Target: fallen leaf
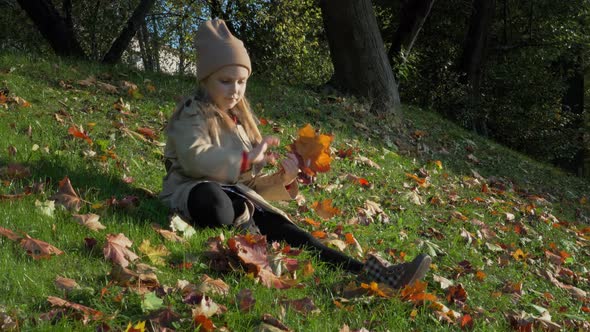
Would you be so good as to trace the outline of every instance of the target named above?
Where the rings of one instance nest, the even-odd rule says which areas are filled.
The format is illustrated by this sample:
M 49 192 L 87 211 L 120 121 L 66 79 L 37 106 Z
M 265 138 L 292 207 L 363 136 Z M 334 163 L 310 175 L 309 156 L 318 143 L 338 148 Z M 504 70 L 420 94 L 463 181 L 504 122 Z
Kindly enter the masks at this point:
M 193 316 L 193 321 L 196 327 L 199 327 L 199 332 L 213 332 L 216 328 L 213 322 L 207 316 L 203 315 L 195 315 L 197 316 Z
M 221 312 L 220 306 L 216 303 L 209 297 L 205 295 L 201 295 L 199 300 L 195 303 L 189 303 L 193 305 L 192 312 L 193 318 L 200 315 L 204 315 L 206 317 L 210 317 Z
M 157 140 L 158 136 L 158 134 L 152 129 L 145 127 L 141 127 L 136 130 L 136 131 L 148 139 Z
M 163 327 L 173 329 L 174 323 L 180 320 L 181 316 L 170 308 L 166 307 L 151 313 L 148 317 L 149 321 L 153 324 L 156 331 L 164 332 L 168 330 L 161 328 Z
M 200 278 L 201 284 L 197 288 L 197 290 L 203 293 L 207 294 L 211 294 L 228 295 L 229 291 L 229 286 L 223 280 L 219 279 L 213 279 L 205 274 Z
M 142 295 L 141 306 L 143 312 L 149 312 L 155 310 L 157 310 L 163 307 L 164 301 L 160 298 L 153 292 L 148 292 Z
M 90 214 L 79 215 L 81 214 L 73 214 L 72 216 L 79 224 L 84 226 L 90 229 L 90 230 L 97 231 L 102 230 L 106 228 L 104 225 L 99 222 L 100 216 L 92 213 L 88 213 Z
M 0 227 L 0 235 L 4 236 L 9 239 L 13 241 L 19 241 L 23 238 L 22 237 L 18 235 L 11 230 L 6 228 Z
M 133 326 L 131 322 L 129 322 L 127 327 L 126 328 L 125 332 L 145 332 L 145 321 L 141 321 L 134 325 Z
M 70 302 L 60 298 L 52 296 L 49 296 L 46 300 L 54 306 L 68 308 L 80 312 L 84 315 L 84 322 L 87 322 L 89 320 L 98 320 L 103 318 L 103 313 L 97 310 L 81 305 L 77 303 Z
M 67 209 L 71 211 L 78 211 L 81 207 L 82 201 L 73 188 L 70 181 L 69 177 L 65 176 L 59 183 L 59 189 L 57 193 L 50 197 L 51 200 L 55 200 L 59 204 L 63 205 Z
M 63 254 L 63 251 L 43 241 L 32 238 L 29 235 L 25 234 L 25 237 L 20 240 L 21 245 L 33 259 L 48 259 L 52 255 L 59 255 Z
M 105 258 L 110 260 L 114 263 L 123 267 L 127 267 L 130 261 L 133 261 L 139 258 L 135 253 L 128 249 L 132 244 L 132 243 L 124 234 L 120 233 L 118 235 L 110 234 L 107 235 L 107 241 L 104 246 L 103 251 Z
M 157 246 L 152 246 L 149 239 L 144 239 L 139 247 L 139 251 L 146 255 L 154 265 L 164 266 L 165 264 L 163 257 L 170 255 L 170 251 L 163 245 L 161 244 Z
M 183 220 L 180 216 L 176 215 L 175 215 L 171 218 L 170 223 L 170 228 L 175 232 L 181 232 L 183 236 L 183 238 L 188 239 L 192 237 L 196 232 L 194 228 Z
M 454 285 L 454 282 L 441 276 L 437 275 L 433 275 L 433 280 L 439 283 L 442 290 L 449 288 L 449 287 Z
M 158 225 L 156 224 L 152 224 L 152 228 L 157 232 L 163 237 L 168 240 L 172 242 L 179 243 L 186 243 L 186 239 L 183 238 L 176 234 L 175 232 L 163 229 Z
M 68 278 L 58 276 L 54 281 L 55 286 L 60 290 L 63 290 L 67 292 L 80 288 L 80 287 L 75 280 Z
M 84 130 L 82 126 L 80 124 L 79 129 L 74 126 L 72 126 L 68 129 L 68 133 L 73 136 L 84 140 L 90 145 L 92 146 L 93 145 L 93 141 L 92 140 L 89 136 Z
M 412 284 L 406 285 L 403 289 L 402 287 L 401 293 L 402 299 L 416 304 L 420 304 L 426 301 L 436 301 L 437 299 L 435 295 L 426 292 L 427 282 L 417 281 Z
M 242 312 L 250 312 L 253 308 L 256 302 L 252 295 L 252 291 L 248 289 L 243 289 L 237 294 L 236 299 L 239 310 Z
M 312 299 L 308 297 L 294 300 L 284 300 L 280 301 L 281 305 L 288 309 L 291 309 L 297 312 L 306 316 L 310 314 L 318 314 L 322 311 L 314 304 Z
M 328 220 L 332 218 L 336 215 L 340 215 L 342 211 L 337 208 L 332 206 L 332 199 L 326 199 L 321 202 L 317 202 L 317 201 L 312 204 L 312 207 L 321 218 L 325 220 Z
M 53 218 L 54 217 L 55 205 L 55 201 L 51 200 L 45 201 L 46 202 L 41 202 L 37 200 L 35 200 L 35 206 L 45 215 Z

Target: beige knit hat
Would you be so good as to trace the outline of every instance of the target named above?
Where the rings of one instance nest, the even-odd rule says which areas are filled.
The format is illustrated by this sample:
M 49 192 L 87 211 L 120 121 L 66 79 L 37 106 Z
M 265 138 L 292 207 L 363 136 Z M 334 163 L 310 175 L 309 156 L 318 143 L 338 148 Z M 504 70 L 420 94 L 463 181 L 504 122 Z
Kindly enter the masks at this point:
M 197 63 L 197 78 L 199 82 L 221 68 L 228 65 L 239 65 L 248 69 L 249 74 L 251 74 L 251 64 L 249 56 L 244 46 L 243 42 L 231 34 L 223 20 L 217 19 L 204 22 L 197 31 L 195 41 L 198 58 Z

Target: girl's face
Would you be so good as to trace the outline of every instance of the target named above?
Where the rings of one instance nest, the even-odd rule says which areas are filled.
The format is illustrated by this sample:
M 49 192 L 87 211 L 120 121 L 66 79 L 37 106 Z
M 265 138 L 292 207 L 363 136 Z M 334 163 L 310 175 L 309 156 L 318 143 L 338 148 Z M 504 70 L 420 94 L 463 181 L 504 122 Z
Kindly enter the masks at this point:
M 235 106 L 244 96 L 249 72 L 245 67 L 237 65 L 229 65 L 231 66 L 226 66 L 215 72 L 206 79 L 204 83 L 205 89 L 212 100 L 219 109 L 223 111 L 227 111 Z

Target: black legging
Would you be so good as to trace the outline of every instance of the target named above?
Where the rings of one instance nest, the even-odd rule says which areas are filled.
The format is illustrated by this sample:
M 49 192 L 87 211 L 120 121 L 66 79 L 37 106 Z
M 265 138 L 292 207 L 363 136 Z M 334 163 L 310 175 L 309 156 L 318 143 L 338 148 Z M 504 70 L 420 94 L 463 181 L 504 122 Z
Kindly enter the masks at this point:
M 269 241 L 284 241 L 293 247 L 308 247 L 318 252 L 321 260 L 339 266 L 353 273 L 358 273 L 363 266 L 361 262 L 323 244 L 309 233 L 295 225 L 281 215 L 273 212 L 255 209 L 253 218 L 256 225 Z M 190 192 L 188 200 L 188 209 L 192 220 L 198 226 L 207 227 L 231 226 L 236 215 L 240 215 L 245 210 L 244 198 L 230 191 L 226 191 L 216 182 L 205 182 L 197 185 Z

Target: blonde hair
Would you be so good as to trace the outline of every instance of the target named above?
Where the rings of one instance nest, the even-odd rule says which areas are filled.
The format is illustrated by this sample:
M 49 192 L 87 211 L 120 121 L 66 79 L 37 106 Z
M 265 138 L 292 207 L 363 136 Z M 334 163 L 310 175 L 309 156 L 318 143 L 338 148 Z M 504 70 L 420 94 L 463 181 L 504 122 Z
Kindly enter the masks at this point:
M 236 124 L 229 114 L 220 110 L 211 100 L 202 86 L 199 86 L 195 95 L 189 99 L 185 99 L 179 103 L 170 118 L 166 130 L 167 133 L 170 129 L 173 121 L 177 119 L 185 106 L 185 102 L 192 99 L 200 104 L 197 108 L 204 118 L 207 124 L 211 138 L 219 146 L 220 142 L 219 136 L 222 128 L 224 129 L 231 130 L 235 128 Z M 245 96 L 240 99 L 235 107 L 230 110 L 242 125 L 252 145 L 258 145 L 262 140 L 255 118 L 251 110 L 250 104 Z

